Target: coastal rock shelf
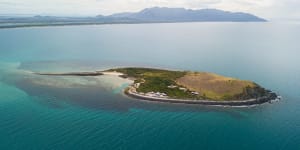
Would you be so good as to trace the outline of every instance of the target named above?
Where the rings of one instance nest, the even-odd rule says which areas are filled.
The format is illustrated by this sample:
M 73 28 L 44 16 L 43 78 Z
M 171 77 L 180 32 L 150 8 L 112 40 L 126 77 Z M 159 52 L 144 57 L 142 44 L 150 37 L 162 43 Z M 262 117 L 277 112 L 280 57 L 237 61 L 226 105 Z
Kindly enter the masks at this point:
M 241 80 L 234 78 L 221 76 L 213 73 L 184 71 L 175 71 L 159 69 L 145 68 L 117 68 L 115 69 L 111 69 L 104 71 L 86 72 L 64 73 L 34 73 L 40 75 L 69 76 L 89 76 L 112 75 L 118 76 L 124 78 L 128 78 L 134 81 L 134 83 L 125 89 L 125 94 L 131 97 L 143 100 L 174 103 L 196 104 L 220 106 L 251 106 L 279 100 L 281 97 L 275 93 L 262 87 L 259 85 L 251 81 Z
M 206 100 L 201 100 L 181 99 L 175 99 L 164 97 L 158 97 L 142 95 L 138 93 L 131 89 L 133 87 L 131 87 L 124 92 L 130 97 L 142 100 L 154 101 L 159 102 L 177 103 L 188 104 L 198 104 L 202 105 L 219 106 L 229 106 L 238 107 L 249 106 L 253 106 L 269 102 L 270 103 L 272 103 L 272 101 L 277 101 L 281 99 L 281 97 L 276 95 L 275 93 L 271 92 L 267 95 L 265 96 L 252 99 L 244 100 L 234 100 L 226 101 Z

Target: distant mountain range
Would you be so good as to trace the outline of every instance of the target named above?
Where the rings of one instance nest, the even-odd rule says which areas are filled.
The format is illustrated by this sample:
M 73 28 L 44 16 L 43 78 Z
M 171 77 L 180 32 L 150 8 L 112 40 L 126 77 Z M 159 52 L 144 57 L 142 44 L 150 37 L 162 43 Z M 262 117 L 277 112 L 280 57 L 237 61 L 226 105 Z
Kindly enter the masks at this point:
M 223 21 L 232 22 L 262 22 L 267 20 L 258 17 L 251 14 L 239 12 L 232 12 L 224 11 L 216 9 L 204 9 L 196 10 L 180 8 L 174 8 L 158 7 L 154 7 L 152 8 L 147 8 L 139 12 L 133 13 L 122 13 L 114 14 L 106 17 L 113 18 L 122 18 L 122 19 L 126 18 L 136 20 L 143 22 L 225 22 Z
M 138 12 L 133 12 L 119 13 L 107 16 L 100 15 L 93 17 L 65 17 L 45 16 L 23 17 L 18 17 L 0 16 L 0 28 L 18 27 L 35 26 L 63 25 L 73 25 L 96 24 L 106 24 L 129 23 L 158 23 L 181 22 L 264 22 L 267 20 L 248 13 L 238 12 L 232 12 L 215 9 L 202 9 L 196 10 L 180 8 L 152 7 L 144 9 Z

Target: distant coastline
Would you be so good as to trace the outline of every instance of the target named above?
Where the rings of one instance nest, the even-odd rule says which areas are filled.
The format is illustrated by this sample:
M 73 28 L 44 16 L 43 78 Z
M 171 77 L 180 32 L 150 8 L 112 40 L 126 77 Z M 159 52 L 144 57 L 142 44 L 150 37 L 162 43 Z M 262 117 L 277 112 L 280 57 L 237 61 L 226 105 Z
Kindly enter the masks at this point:
M 238 12 L 232 12 L 215 9 L 202 9 L 196 10 L 180 8 L 153 7 L 152 7 L 144 9 L 138 12 L 127 12 L 114 14 L 107 16 L 100 15 L 92 17 L 67 17 L 45 16 L 21 17 L 0 17 L 0 28 L 13 28 L 32 27 L 55 26 L 93 25 L 114 24 L 134 24 L 157 23 L 173 23 L 196 22 L 266 22 L 267 20 L 248 13 Z
M 0 23 L 0 29 L 5 29 L 22 28 L 39 27 L 55 27 L 72 26 L 82 26 L 99 25 L 111 25 L 126 24 L 130 25 L 131 24 L 161 24 L 184 23 L 200 23 L 202 22 L 195 21 L 193 22 L 135 22 L 137 23 L 133 22 L 129 23 L 128 22 L 110 23 L 69 23 L 51 24 L 18 24 L 8 25 L 4 25 Z M 242 23 L 244 22 L 239 22 Z M 224 21 L 223 23 L 225 23 Z M 233 21 L 232 23 L 234 23 Z
M 116 23 L 94 23 L 90 22 L 92 23 L 52 23 L 38 24 L 40 23 L 34 24 L 36 23 L 28 24 L 8 24 L 10 25 L 2 24 L 0 22 L 0 29 L 18 28 L 22 28 L 35 27 L 52 27 L 69 26 L 80 26 L 97 25 L 102 25 L 119 24 L 144 24 L 142 23 L 122 23 L 124 22 Z

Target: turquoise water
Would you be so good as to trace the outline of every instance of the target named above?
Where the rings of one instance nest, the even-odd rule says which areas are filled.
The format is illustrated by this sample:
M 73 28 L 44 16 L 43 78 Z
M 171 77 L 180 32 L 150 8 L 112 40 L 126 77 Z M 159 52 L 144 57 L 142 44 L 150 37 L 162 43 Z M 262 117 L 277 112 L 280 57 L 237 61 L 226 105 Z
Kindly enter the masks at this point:
M 99 149 L 103 150 L 122 149 L 196 149 L 229 150 L 276 149 L 291 150 L 300 149 L 300 92 L 300 64 L 299 55 L 300 24 L 256 23 L 180 23 L 178 24 L 153 24 L 51 27 L 7 29 L 0 30 L 0 149 L 73 149 Z M 122 79 L 108 77 L 43 77 L 31 74 L 30 71 L 78 71 L 99 70 L 118 66 L 145 66 L 198 71 L 206 71 L 253 81 L 280 94 L 283 98 L 280 102 L 262 105 L 254 108 L 226 108 L 201 106 L 155 103 L 135 100 L 123 96 L 121 90 L 128 85 L 129 81 Z

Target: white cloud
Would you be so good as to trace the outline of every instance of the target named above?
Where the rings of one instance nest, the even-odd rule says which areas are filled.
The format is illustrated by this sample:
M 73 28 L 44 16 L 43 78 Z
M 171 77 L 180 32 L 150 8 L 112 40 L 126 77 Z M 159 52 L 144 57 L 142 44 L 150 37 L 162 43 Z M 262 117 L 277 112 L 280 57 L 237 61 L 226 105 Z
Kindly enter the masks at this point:
M 205 8 L 214 8 L 226 10 L 231 11 L 240 11 L 252 13 L 266 18 L 292 18 L 296 19 L 300 18 L 300 11 L 298 8 L 300 5 L 300 0 L 0 0 L 0 14 L 37 14 L 60 15 L 90 15 L 105 14 L 105 15 L 118 12 L 131 11 L 137 11 L 147 7 L 159 6 L 164 7 L 182 7 L 194 9 Z

